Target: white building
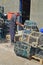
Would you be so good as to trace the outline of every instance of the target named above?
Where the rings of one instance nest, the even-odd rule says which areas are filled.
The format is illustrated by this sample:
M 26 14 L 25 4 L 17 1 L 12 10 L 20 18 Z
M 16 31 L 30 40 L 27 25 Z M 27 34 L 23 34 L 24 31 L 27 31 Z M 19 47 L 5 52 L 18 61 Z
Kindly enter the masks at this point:
M 43 27 L 43 0 L 31 0 L 31 2 L 30 6 L 31 4 L 30 8 L 30 14 L 29 17 L 30 15 L 30 20 L 36 21 L 38 24 L 39 28 Z M 18 12 L 19 10 L 20 0 L 0 0 L 0 5 L 3 5 L 5 10 L 5 13 L 10 12 Z M 25 0 L 21 0 L 24 1 L 25 3 Z M 29 12 L 29 9 L 27 9 L 28 10 Z M 26 1 L 27 1 L 28 0 L 26 0 Z

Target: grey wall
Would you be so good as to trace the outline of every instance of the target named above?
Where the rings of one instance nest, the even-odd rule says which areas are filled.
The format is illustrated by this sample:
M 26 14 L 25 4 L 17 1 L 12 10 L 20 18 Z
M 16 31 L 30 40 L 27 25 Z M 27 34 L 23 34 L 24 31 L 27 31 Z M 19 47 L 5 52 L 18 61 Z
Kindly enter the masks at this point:
M 43 27 L 43 0 L 31 0 L 31 8 L 30 12 L 31 10 L 30 15 L 30 20 L 36 21 L 38 24 L 39 28 Z
M 30 13 L 30 20 L 36 21 L 38 24 L 39 28 L 42 27 L 43 27 L 43 0 L 31 0 L 31 4 Z M 19 10 L 19 5 L 20 3 L 19 2 L 21 1 L 17 0 L 0 0 L 0 5 L 3 5 L 5 10 L 5 13 L 10 12 L 18 12 Z
M 4 6 L 5 12 L 5 13 L 10 12 L 18 12 L 19 10 L 19 0 L 0 0 L 0 5 Z

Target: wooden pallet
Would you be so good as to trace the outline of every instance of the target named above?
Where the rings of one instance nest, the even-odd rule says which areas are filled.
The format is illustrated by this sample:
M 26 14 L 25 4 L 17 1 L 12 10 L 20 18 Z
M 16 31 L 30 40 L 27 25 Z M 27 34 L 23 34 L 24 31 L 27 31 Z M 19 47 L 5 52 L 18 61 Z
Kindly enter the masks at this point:
M 43 64 L 43 59 L 35 56 L 32 56 L 33 59 L 38 60 L 39 60 L 40 64 Z

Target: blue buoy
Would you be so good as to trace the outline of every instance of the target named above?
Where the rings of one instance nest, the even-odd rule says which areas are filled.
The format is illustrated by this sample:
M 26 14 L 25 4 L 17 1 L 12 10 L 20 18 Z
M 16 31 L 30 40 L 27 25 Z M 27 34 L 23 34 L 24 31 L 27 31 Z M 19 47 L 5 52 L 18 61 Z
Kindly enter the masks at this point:
M 40 32 L 43 33 L 43 28 L 42 29 L 41 27 Z

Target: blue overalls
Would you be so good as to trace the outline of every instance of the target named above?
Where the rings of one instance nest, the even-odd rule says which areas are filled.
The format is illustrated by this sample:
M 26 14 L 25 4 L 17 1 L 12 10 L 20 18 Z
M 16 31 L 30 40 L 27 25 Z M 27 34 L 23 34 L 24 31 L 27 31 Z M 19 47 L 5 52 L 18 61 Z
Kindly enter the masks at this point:
M 11 19 L 10 24 L 10 30 L 11 42 L 14 42 L 14 38 L 16 31 L 17 26 L 16 23 L 17 18 L 15 14 L 14 14 Z

